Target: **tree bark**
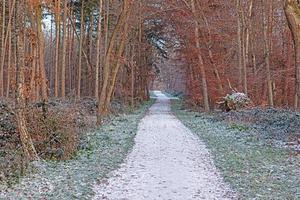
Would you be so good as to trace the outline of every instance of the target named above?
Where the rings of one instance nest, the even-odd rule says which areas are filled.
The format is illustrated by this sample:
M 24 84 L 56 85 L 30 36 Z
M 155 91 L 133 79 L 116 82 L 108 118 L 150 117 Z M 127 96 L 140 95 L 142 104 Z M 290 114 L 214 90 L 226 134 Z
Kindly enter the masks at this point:
M 195 28 L 194 32 L 195 36 L 196 46 L 198 53 L 197 52 L 198 58 L 198 62 L 199 60 L 198 66 L 201 74 L 202 92 L 203 97 L 204 109 L 207 113 L 208 112 L 210 111 L 209 102 L 208 91 L 206 75 L 203 58 L 202 55 L 200 47 L 199 34 L 199 24 L 197 20 L 195 20 Z M 193 0 L 191 0 L 191 6 L 194 16 L 196 16 L 195 1 Z
M 64 5 L 63 22 L 63 36 L 62 41 L 63 39 L 62 56 L 62 62 L 61 66 L 62 70 L 61 75 L 61 96 L 63 100 L 65 99 L 66 95 L 66 63 L 67 51 L 66 53 L 67 47 L 67 15 L 68 11 L 67 4 L 67 0 L 64 0 Z
M 99 14 L 98 23 L 97 38 L 96 55 L 97 55 L 96 60 L 95 80 L 95 88 L 94 95 L 97 101 L 99 98 L 99 73 L 101 65 L 100 59 L 101 53 L 101 49 L 102 31 L 102 14 L 103 0 L 99 0 Z
M 111 79 L 111 83 L 108 90 L 108 94 L 106 100 L 106 105 L 109 105 L 111 101 L 115 87 L 117 75 L 119 71 L 120 65 L 121 65 L 120 61 L 123 54 L 126 43 L 126 42 L 128 31 L 129 22 L 128 21 L 130 16 L 131 10 L 131 6 L 130 8 L 126 8 L 130 10 L 128 12 L 127 10 L 126 18 L 124 26 L 124 31 L 121 37 L 120 45 L 117 53 L 117 57 L 115 63 L 116 63 L 114 68 L 112 71 Z
M 224 95 L 224 88 L 221 79 L 219 71 L 217 66 L 213 55 L 212 48 L 213 44 L 211 31 L 210 24 L 208 22 L 207 18 L 204 13 L 202 9 L 201 10 L 201 14 L 205 24 L 208 31 L 208 42 L 207 40 L 208 52 L 210 61 L 213 66 L 214 73 L 217 80 L 218 88 L 220 95 Z M 199 4 L 198 6 L 200 7 Z
M 54 92 L 54 96 L 57 97 L 59 96 L 59 55 L 60 37 L 60 5 L 60 0 L 56 0 L 55 3 L 55 20 L 56 28 L 55 26 L 56 32 L 56 39 L 55 56 L 55 75 Z
M 9 45 L 8 54 L 8 64 L 7 83 L 7 88 L 6 95 L 8 98 L 9 92 L 9 87 L 10 77 L 9 71 L 11 60 L 10 53 L 11 55 L 11 27 L 14 10 L 15 6 L 16 0 L 13 0 L 11 5 L 7 5 L 9 6 L 9 16 L 6 33 L 4 29 L 3 32 L 2 40 L 3 44 L 3 50 L 1 55 L 2 57 L 1 61 L 1 65 L 0 69 L 2 78 L 0 78 L 2 82 L 3 83 L 0 83 L 3 86 L 2 91 L 4 94 L 4 73 L 3 73 L 6 54 L 5 47 L 6 49 L 7 44 Z M 6 1 L 2 2 L 5 3 L 5 2 Z
M 295 93 L 295 102 L 294 106 L 297 110 L 298 109 L 300 108 L 300 25 L 300 5 L 298 1 L 296 0 L 287 0 L 284 8 L 286 16 L 288 21 L 289 27 L 292 33 L 294 45 L 295 53 L 296 74 Z
M 41 1 L 40 4 L 36 7 L 37 23 L 37 27 L 38 45 L 39 65 L 39 74 L 41 78 L 41 85 L 42 99 L 43 101 L 47 101 L 48 99 L 48 92 L 47 81 L 45 65 L 45 46 L 44 33 L 42 29 L 42 14 Z
M 1 42 L 1 52 L 2 60 L 3 60 L 0 67 L 0 97 L 3 97 L 4 93 L 4 69 L 5 51 L 6 46 L 5 43 L 5 37 L 6 17 L 6 0 L 3 0 L 2 3 L 2 25 Z
M 123 7 L 117 23 L 112 34 L 107 50 L 105 58 L 105 62 L 103 72 L 103 82 L 101 91 L 99 99 L 98 113 L 97 120 L 97 124 L 101 124 L 103 117 L 105 117 L 108 113 L 108 105 L 105 103 L 108 101 L 106 101 L 108 93 L 108 87 L 110 75 L 111 58 L 116 41 L 117 36 L 119 33 L 124 23 L 126 16 L 126 9 L 127 1 L 129 0 L 124 0 L 123 5 Z
M 26 158 L 31 161 L 39 159 L 26 125 L 24 110 L 25 108 L 25 99 L 24 95 L 25 87 L 25 78 L 24 74 L 25 62 L 24 36 L 24 10 L 24 4 L 21 0 L 17 5 L 17 23 L 18 23 L 16 32 L 17 38 L 17 81 L 16 104 L 16 109 L 17 123 L 20 134 L 21 141 Z
M 267 78 L 267 82 L 268 100 L 269 106 L 273 107 L 274 105 L 274 101 L 273 84 L 270 67 L 270 37 L 269 29 L 270 30 L 269 16 L 271 11 L 268 12 L 266 8 L 267 7 L 266 4 L 265 0 L 262 0 L 263 6 L 263 15 L 264 41 L 264 53 L 266 72 Z M 272 2 L 271 2 L 269 3 L 274 3 Z
M 81 9 L 81 13 L 80 28 L 80 32 L 79 49 L 79 59 L 78 68 L 77 85 L 77 93 L 76 98 L 79 99 L 80 99 L 81 95 L 81 87 L 82 63 L 82 53 L 83 45 L 84 27 L 84 0 L 82 2 Z

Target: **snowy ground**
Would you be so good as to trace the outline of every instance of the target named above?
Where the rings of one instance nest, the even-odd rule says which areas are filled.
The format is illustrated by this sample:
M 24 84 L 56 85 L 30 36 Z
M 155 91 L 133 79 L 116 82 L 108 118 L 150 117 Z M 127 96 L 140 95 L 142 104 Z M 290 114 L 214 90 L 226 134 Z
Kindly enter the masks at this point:
M 75 199 L 84 200 L 88 200 L 92 199 L 94 195 L 93 188 L 95 183 L 107 176 L 107 174 L 117 168 L 124 160 L 134 145 L 134 140 L 137 130 L 139 121 L 142 119 L 152 102 L 149 102 L 133 112 L 120 114 L 117 116 L 113 116 L 103 124 L 103 126 L 93 132 L 87 133 L 84 135 L 85 147 L 76 154 L 73 159 L 59 162 L 51 161 L 41 161 L 40 166 L 38 164 L 23 177 L 19 177 L 18 182 L 12 185 L 0 184 L 0 200 L 25 200 L 29 199 L 36 200 L 71 200 Z
M 100 184 L 95 186 L 94 190 L 96 195 L 93 199 L 114 200 L 170 200 L 215 199 L 234 199 L 234 192 L 223 181 L 213 162 L 209 152 L 202 141 L 192 134 L 170 111 L 170 100 L 165 95 L 158 91 L 153 91 L 157 98 L 157 102 L 151 107 L 147 116 L 141 121 L 135 141 L 136 143 L 132 151 L 124 163 L 119 170 L 113 172 L 108 180 L 103 180 Z

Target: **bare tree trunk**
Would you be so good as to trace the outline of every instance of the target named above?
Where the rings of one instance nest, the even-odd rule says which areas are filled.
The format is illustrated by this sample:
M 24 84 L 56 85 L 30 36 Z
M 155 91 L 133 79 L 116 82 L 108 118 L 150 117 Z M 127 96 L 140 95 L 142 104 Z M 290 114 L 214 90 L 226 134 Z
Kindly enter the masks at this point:
M 245 21 L 246 26 L 245 35 L 245 41 L 244 58 L 244 91 L 247 95 L 248 93 L 248 81 L 247 77 L 248 73 L 247 71 L 247 67 L 249 63 L 249 55 L 250 43 L 250 39 L 252 32 L 252 23 L 251 25 L 252 18 L 253 4 L 253 0 L 250 1 L 250 2 L 248 14 L 247 18 Z
M 94 95 L 97 101 L 99 98 L 99 73 L 101 65 L 100 59 L 101 53 L 101 48 L 102 30 L 102 14 L 103 0 L 99 0 L 99 14 L 98 23 L 97 38 L 96 55 L 97 55 L 96 60 L 95 80 L 95 88 Z
M 2 78 L 0 78 L 2 80 L 3 90 L 3 94 L 4 92 L 4 76 L 3 72 L 5 60 L 6 54 L 5 47 L 6 49 L 7 44 L 9 45 L 8 54 L 8 64 L 7 83 L 7 88 L 6 95 L 8 98 L 9 92 L 10 77 L 9 70 L 11 62 L 11 33 L 12 20 L 15 6 L 16 0 L 13 0 L 11 5 L 7 5 L 9 6 L 9 16 L 6 33 L 5 34 L 5 29 L 3 33 L 4 34 L 2 39 L 3 41 L 3 50 L 1 56 L 2 56 L 1 63 L 1 67 L 0 67 L 2 71 L 1 73 Z M 5 2 L 6 1 L 2 2 L 5 3 Z
M 132 55 L 131 70 L 131 106 L 134 107 L 135 105 L 135 64 L 133 62 L 133 57 Z
M 51 15 L 50 32 L 50 42 L 51 40 L 50 49 L 50 66 L 48 67 L 49 71 L 49 88 L 52 89 L 54 85 L 54 78 L 52 77 L 56 77 L 54 75 L 54 69 L 53 71 L 54 66 L 53 68 L 55 62 L 54 61 L 55 57 L 54 48 L 55 45 L 53 43 L 53 17 L 54 19 L 53 15 Z
M 247 66 L 248 62 L 247 57 L 247 53 L 246 53 L 248 49 L 247 48 L 248 42 L 247 37 L 249 37 L 248 28 L 246 24 L 246 19 L 247 21 L 245 14 L 244 8 L 241 5 L 241 17 L 240 19 L 242 23 L 242 34 L 241 38 L 242 48 L 242 59 L 243 63 L 242 68 L 242 77 L 243 92 L 246 94 L 248 94 L 248 90 L 247 75 Z
M 128 31 L 129 21 L 128 23 L 131 12 L 131 8 L 128 8 L 129 10 L 127 14 L 124 27 L 124 31 L 122 35 L 121 42 L 120 40 L 120 45 L 117 53 L 117 57 L 115 66 L 116 65 L 112 71 L 111 79 L 111 83 L 109 88 L 108 90 L 108 94 L 106 100 L 106 105 L 109 105 L 111 101 L 115 87 L 117 75 L 118 74 L 121 63 L 120 62 L 122 56 L 125 48 Z
M 295 55 L 296 73 L 296 78 L 295 89 L 296 87 L 295 94 L 295 108 L 298 109 L 300 108 L 300 29 L 299 25 L 300 23 L 300 5 L 298 1 L 296 0 L 287 0 L 285 6 L 285 12 L 289 25 L 289 27 L 292 33 L 295 51 Z
M 77 85 L 77 93 L 76 98 L 79 99 L 80 99 L 81 95 L 81 85 L 82 63 L 82 53 L 83 43 L 84 27 L 84 0 L 82 1 L 81 10 L 80 33 L 79 50 L 79 59 L 78 68 Z
M 90 19 L 90 23 L 89 40 L 89 57 L 88 57 L 90 62 L 92 63 L 94 45 L 93 38 L 93 32 L 95 27 L 94 26 L 94 16 L 92 12 Z M 94 96 L 94 92 L 93 84 L 94 86 L 92 79 L 94 78 L 93 75 L 93 68 L 88 65 L 88 75 L 86 83 L 87 81 L 88 92 L 88 96 Z
M 103 72 L 103 77 L 104 77 L 101 91 L 99 101 L 97 123 L 101 125 L 102 119 L 104 117 L 108 114 L 108 107 L 106 99 L 107 99 L 109 82 L 110 74 L 111 59 L 116 40 L 117 36 L 119 33 L 123 25 L 126 18 L 126 12 L 128 1 L 129 0 L 124 0 L 123 4 L 123 8 L 120 15 L 117 23 L 111 37 L 107 50 L 105 58 L 105 62 Z
M 30 85 L 31 94 L 30 96 L 32 101 L 36 101 L 37 94 L 36 83 L 36 72 L 37 56 L 37 52 L 35 47 L 32 43 L 31 46 L 31 54 L 33 57 L 31 68 L 31 72 Z
M 5 42 L 5 36 L 6 18 L 6 0 L 3 0 L 2 3 L 2 25 L 1 42 L 1 52 L 2 60 L 5 60 L 5 47 L 6 49 Z M 4 93 L 4 61 L 2 61 L 0 68 L 0 97 L 3 97 Z
M 283 96 L 283 101 L 282 103 L 286 105 L 289 105 L 288 97 L 289 87 L 289 70 L 292 69 L 292 60 L 293 50 L 293 46 L 291 40 L 292 42 L 292 35 L 289 31 L 287 36 L 288 40 L 287 45 L 287 52 L 285 56 L 287 57 L 287 62 L 285 64 L 285 69 L 284 84 L 282 96 Z
M 209 58 L 212 65 L 213 65 L 214 71 L 215 76 L 217 80 L 218 86 L 219 91 L 220 95 L 224 95 L 224 90 L 220 75 L 220 74 L 215 61 L 214 58 L 212 50 L 212 46 L 213 44 L 211 35 L 211 29 L 206 16 L 205 15 L 202 9 L 201 10 L 201 14 L 207 29 L 208 29 L 208 42 L 207 42 Z M 200 7 L 200 5 L 197 6 Z
M 242 75 L 243 63 L 242 50 L 243 52 L 242 45 L 242 32 L 243 30 L 241 18 L 241 4 L 240 0 L 236 0 L 236 4 L 237 16 L 238 17 L 237 22 L 237 34 L 238 52 L 238 85 L 239 87 L 242 83 Z
M 18 26 L 16 31 L 17 35 L 17 82 L 16 105 L 16 109 L 17 123 L 24 152 L 26 157 L 31 161 L 39 159 L 31 138 L 29 133 L 28 132 L 26 124 L 24 112 L 25 106 L 25 99 L 24 95 L 25 89 L 25 79 L 24 75 L 25 61 L 24 37 L 23 33 L 25 32 L 21 29 L 24 29 L 23 24 L 24 26 L 24 5 L 19 2 L 17 6 L 17 19 Z
M 55 3 L 55 16 L 56 28 L 55 26 L 56 32 L 56 39 L 55 56 L 55 75 L 54 92 L 54 96 L 57 97 L 60 95 L 58 93 L 59 89 L 59 54 L 60 36 L 60 13 L 60 0 L 56 0 Z
M 12 33 L 11 26 L 12 25 L 8 26 L 8 53 L 7 74 L 7 78 L 6 93 L 6 97 L 9 98 L 10 90 L 10 83 L 11 67 L 11 60 L 12 54 L 11 56 L 12 47 L 12 43 L 11 45 L 12 39 Z M 10 9 L 10 14 L 12 11 L 12 9 Z
M 199 34 L 199 24 L 197 20 L 195 20 L 195 36 L 196 46 L 198 53 L 198 61 L 199 61 L 198 65 L 201 75 L 202 89 L 203 101 L 204 105 L 204 109 L 207 113 L 208 112 L 210 111 L 208 93 L 207 82 L 206 78 L 206 74 L 204 66 L 204 63 L 200 47 Z M 192 11 L 196 17 L 195 1 L 193 0 L 191 0 L 191 5 Z
M 267 78 L 267 82 L 268 100 L 269 106 L 273 107 L 274 105 L 274 98 L 273 87 L 273 83 L 271 75 L 270 64 L 270 46 L 269 37 L 270 35 L 268 34 L 270 26 L 269 21 L 267 16 L 271 15 L 270 14 L 266 8 L 267 7 L 266 4 L 265 0 L 262 0 L 263 6 L 263 11 L 264 37 L 264 50 L 265 62 Z M 269 2 L 272 3 L 274 2 Z
M 72 70 L 73 63 L 72 58 L 73 52 L 74 38 L 74 34 L 72 29 L 70 20 L 69 19 L 68 28 L 68 91 L 70 95 L 72 91 L 72 86 L 73 80 L 72 82 L 73 76 L 73 68 Z M 72 7 L 68 13 L 71 18 L 72 15 Z
M 110 7 L 110 0 L 107 0 L 106 7 L 106 16 L 105 21 L 106 19 L 105 26 L 105 53 L 107 52 L 109 39 L 109 23 Z
M 45 47 L 44 34 L 42 28 L 42 11 L 41 4 L 39 4 L 36 9 L 37 19 L 37 26 L 38 44 L 39 63 L 39 74 L 41 78 L 41 88 L 43 102 L 48 100 L 48 91 L 46 74 L 45 63 Z
M 62 65 L 61 80 L 61 96 L 63 100 L 65 99 L 66 95 L 66 59 L 67 53 L 66 55 L 67 43 L 67 15 L 68 11 L 67 4 L 67 0 L 64 0 L 64 6 L 63 23 L 63 36 L 62 41 L 63 39 L 62 56 L 62 62 L 61 67 Z

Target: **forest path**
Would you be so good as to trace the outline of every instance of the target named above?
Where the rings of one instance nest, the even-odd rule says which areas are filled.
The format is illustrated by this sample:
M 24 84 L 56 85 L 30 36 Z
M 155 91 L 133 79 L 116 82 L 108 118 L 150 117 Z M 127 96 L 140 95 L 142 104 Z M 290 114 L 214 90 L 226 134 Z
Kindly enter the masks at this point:
M 233 193 L 228 186 L 223 181 L 213 162 L 209 152 L 206 148 L 204 144 L 171 113 L 170 100 L 165 95 L 156 90 L 157 101 L 150 109 L 148 115 L 144 117 L 139 126 L 139 129 L 135 141 L 136 143 L 132 151 L 120 168 L 112 173 L 110 178 L 104 180 L 94 188 L 96 194 L 94 199 L 113 200 L 170 200 L 215 199 L 233 199 Z

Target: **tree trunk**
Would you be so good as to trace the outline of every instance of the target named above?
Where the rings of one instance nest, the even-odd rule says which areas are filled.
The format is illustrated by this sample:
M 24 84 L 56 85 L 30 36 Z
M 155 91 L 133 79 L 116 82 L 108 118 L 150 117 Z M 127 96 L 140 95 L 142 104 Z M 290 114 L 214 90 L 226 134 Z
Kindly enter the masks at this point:
M 245 31 L 244 40 L 244 54 L 243 77 L 243 81 L 244 91 L 248 96 L 248 81 L 247 76 L 248 78 L 248 72 L 247 67 L 249 64 L 249 55 L 250 43 L 250 39 L 252 31 L 252 26 L 251 21 L 252 23 L 253 0 L 251 0 L 249 5 L 247 18 L 244 16 Z
M 6 18 L 6 0 L 3 0 L 2 3 L 2 26 L 1 43 L 1 52 L 2 60 L 3 60 L 0 67 L 0 97 L 3 97 L 4 93 L 4 69 L 5 51 L 6 46 L 5 43 L 5 36 Z
M 25 61 L 24 37 L 24 28 L 23 26 L 25 22 L 24 21 L 24 4 L 21 4 L 21 2 L 18 2 L 17 9 L 17 22 L 18 24 L 16 32 L 17 34 L 17 82 L 16 105 L 16 112 L 18 129 L 20 133 L 20 137 L 25 155 L 27 159 L 31 161 L 39 159 L 31 138 L 29 133 L 28 132 L 26 124 L 24 112 L 25 106 L 25 99 L 24 95 L 25 89 L 25 79 L 24 75 Z
M 105 21 L 106 19 L 105 24 L 105 53 L 107 52 L 109 39 L 109 23 L 110 7 L 110 0 L 105 1 L 107 2 L 106 5 L 106 14 Z
M 67 0 L 64 0 L 64 6 L 63 23 L 63 36 L 62 41 L 63 39 L 62 56 L 62 62 L 61 67 L 62 65 L 61 80 L 61 96 L 63 100 L 65 99 L 66 95 L 66 63 L 67 51 L 66 53 L 67 47 L 67 13 L 68 13 Z
M 213 44 L 211 31 L 210 24 L 208 22 L 207 18 L 204 13 L 202 8 L 201 10 L 201 14 L 205 24 L 208 31 L 208 42 L 207 40 L 208 52 L 210 61 L 213 66 L 214 73 L 217 80 L 218 88 L 220 95 L 224 95 L 224 90 L 220 75 L 219 71 L 216 64 L 213 54 L 212 49 Z M 200 7 L 199 4 L 198 6 Z
M 60 0 L 56 0 L 55 3 L 55 18 L 56 28 L 55 26 L 56 32 L 56 39 L 55 56 L 55 75 L 54 92 L 54 96 L 57 97 L 59 96 L 58 91 L 59 93 L 59 55 L 60 37 L 60 5 Z
M 264 54 L 266 70 L 267 79 L 267 83 L 268 99 L 269 106 L 273 107 L 274 105 L 274 101 L 273 84 L 270 67 L 270 37 L 269 30 L 270 28 L 269 17 L 266 16 L 269 16 L 271 11 L 268 12 L 265 0 L 262 0 L 263 6 L 263 15 L 264 41 Z M 270 3 L 272 3 L 271 1 Z
M 74 35 L 71 25 L 71 23 L 69 19 L 68 28 L 68 91 L 71 95 L 73 86 L 72 87 L 73 80 L 72 82 L 73 76 L 73 68 L 72 70 L 73 62 L 72 57 L 73 53 Z M 70 8 L 68 13 L 70 17 L 71 15 L 72 17 L 72 8 Z
M 117 23 L 111 37 L 107 50 L 105 58 L 105 62 L 103 72 L 103 77 L 104 77 L 101 91 L 99 101 L 98 111 L 97 122 L 99 124 L 101 124 L 102 120 L 102 118 L 106 116 L 108 113 L 108 105 L 105 103 L 108 101 L 106 101 L 108 93 L 108 87 L 110 75 L 110 73 L 111 59 L 116 40 L 117 36 L 119 33 L 124 23 L 126 16 L 126 10 L 127 0 L 125 0 L 123 4 L 123 7 Z
M 12 58 L 11 60 L 12 54 L 11 55 L 12 47 L 12 43 L 11 45 L 12 39 L 12 33 L 11 24 L 8 28 L 8 36 L 9 34 L 8 39 L 9 37 L 8 42 L 8 60 L 7 67 L 8 65 L 7 70 L 7 78 L 6 93 L 6 97 L 9 98 L 10 92 L 10 83 L 11 67 L 11 62 Z M 12 9 L 10 9 L 10 14 L 12 11 Z M 14 4 L 13 2 L 12 6 Z
M 205 70 L 204 63 L 200 47 L 199 34 L 199 24 L 197 20 L 195 20 L 195 36 L 196 46 L 198 53 L 198 62 L 199 60 L 198 66 L 201 74 L 202 92 L 203 97 L 204 109 L 207 112 L 211 111 L 210 110 L 209 104 L 208 89 L 207 85 L 206 74 Z M 193 0 L 191 0 L 191 6 L 194 16 L 196 16 L 195 1 Z
M 135 94 L 134 96 L 135 92 L 135 65 L 133 61 L 133 57 L 132 55 L 131 66 L 131 103 L 132 109 L 135 105 Z
M 37 6 L 36 10 L 37 20 L 37 26 L 38 44 L 39 63 L 39 74 L 41 78 L 41 85 L 42 99 L 43 101 L 47 101 L 48 99 L 48 91 L 46 74 L 45 63 L 45 45 L 44 34 L 42 28 L 42 12 L 41 3 Z
M 102 30 L 102 14 L 103 0 L 99 0 L 99 14 L 98 23 L 97 38 L 96 55 L 96 62 L 95 79 L 95 88 L 94 95 L 97 101 L 99 98 L 99 73 L 101 65 L 100 59 L 101 53 L 101 48 Z
M 300 25 L 299 27 L 300 21 L 300 5 L 297 0 L 287 0 L 285 6 L 285 12 L 289 25 L 289 27 L 292 33 L 295 51 L 295 52 L 296 75 L 295 92 L 295 108 L 298 109 L 300 108 Z
M 115 87 L 117 76 L 121 64 L 120 61 L 123 54 L 126 43 L 127 36 L 129 23 L 128 21 L 130 16 L 131 7 L 130 9 L 129 7 L 130 11 L 128 11 L 128 13 L 126 17 L 124 28 L 124 33 L 123 31 L 122 37 L 121 39 L 119 48 L 117 54 L 117 58 L 115 63 L 116 63 L 114 68 L 112 71 L 111 79 L 111 83 L 108 90 L 108 94 L 106 100 L 106 105 L 109 105 L 111 101 Z
M 80 32 L 79 49 L 79 57 L 78 68 L 77 85 L 77 93 L 76 98 L 79 99 L 80 99 L 81 95 L 81 83 L 82 65 L 82 54 L 83 44 L 84 26 L 84 0 L 82 2 L 81 9 L 81 13 L 80 28 Z
M 31 54 L 33 57 L 31 68 L 31 73 L 30 84 L 30 88 L 31 94 L 30 96 L 32 101 L 36 101 L 37 94 L 36 85 L 36 72 L 37 56 L 37 52 L 34 44 L 31 44 Z
M 3 87 L 2 89 L 4 94 L 4 76 L 3 72 L 5 60 L 6 54 L 5 48 L 7 45 L 7 44 L 9 45 L 8 54 L 8 63 L 7 82 L 7 88 L 6 95 L 8 98 L 9 92 L 10 76 L 9 71 L 11 60 L 11 33 L 12 20 L 15 6 L 16 0 L 13 0 L 11 5 L 7 5 L 9 6 L 9 16 L 6 33 L 5 34 L 5 30 L 4 30 L 2 38 L 3 40 L 3 50 L 1 55 L 2 57 L 1 63 L 1 67 L 0 67 L 2 71 L 1 70 L 2 75 L 1 73 L 2 79 L 1 77 L 2 82 L 1 85 L 3 85 Z M 2 2 L 5 3 L 5 2 L 6 1 Z
M 242 45 L 242 32 L 243 30 L 241 18 L 241 5 L 240 0 L 236 0 L 237 19 L 237 35 L 238 53 L 238 85 L 239 87 L 242 83 L 242 78 L 243 60 L 243 56 L 242 50 L 243 52 Z

